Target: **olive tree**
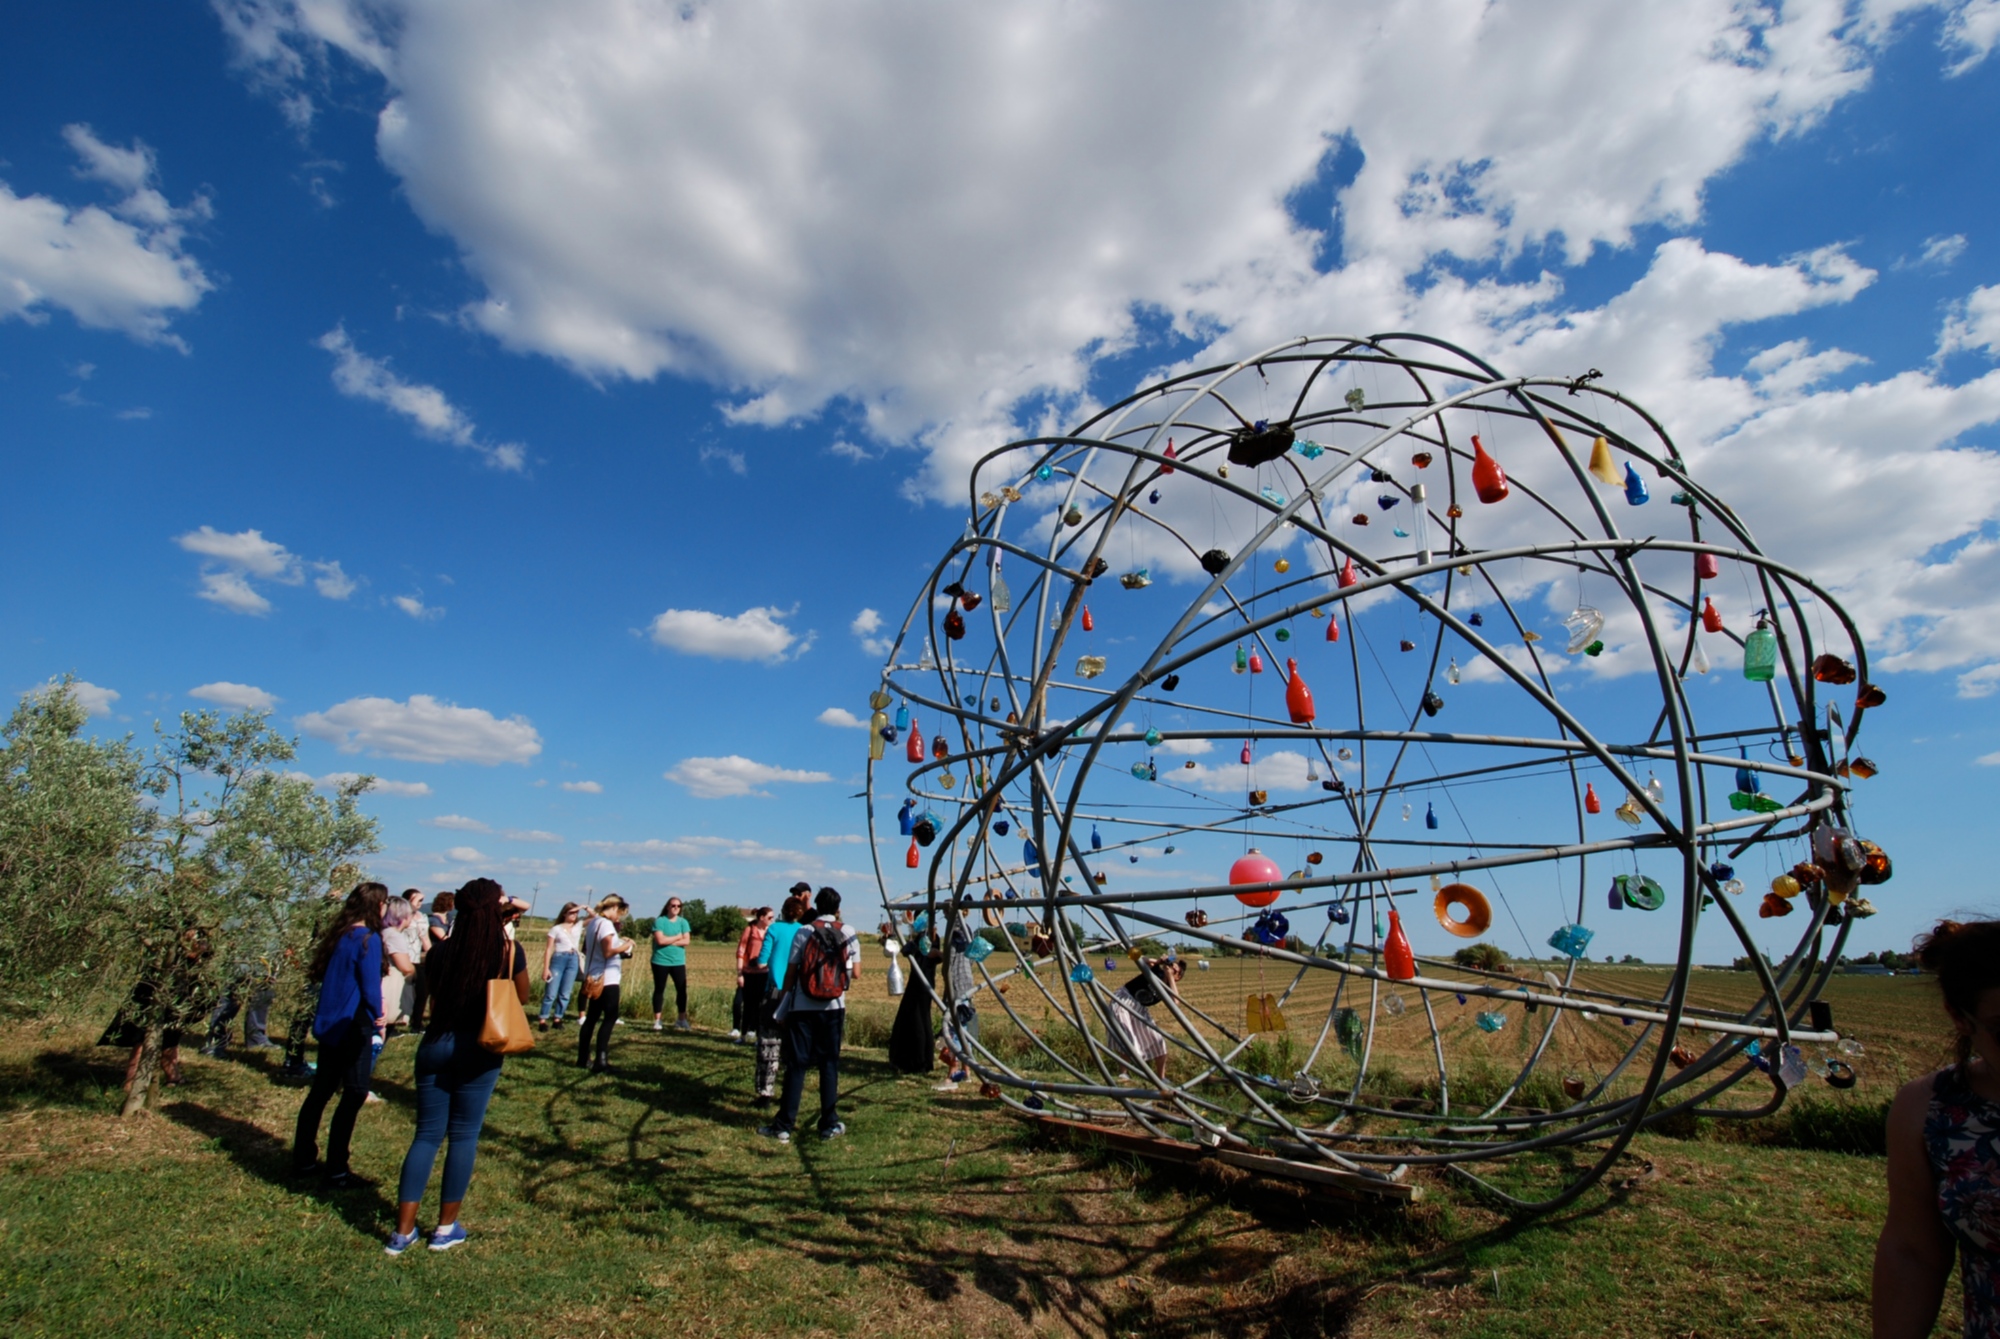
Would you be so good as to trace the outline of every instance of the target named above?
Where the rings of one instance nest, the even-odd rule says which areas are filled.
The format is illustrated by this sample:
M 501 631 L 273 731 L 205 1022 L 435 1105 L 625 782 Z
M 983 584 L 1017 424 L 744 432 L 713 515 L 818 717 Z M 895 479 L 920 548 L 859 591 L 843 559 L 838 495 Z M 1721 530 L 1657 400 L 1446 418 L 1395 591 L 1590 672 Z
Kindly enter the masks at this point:
M 127 741 L 96 741 L 81 736 L 88 717 L 77 698 L 72 675 L 24 695 L 0 732 L 0 1015 L 44 1014 L 95 988 L 121 951 L 119 897 L 145 851 L 153 820 L 139 790 L 143 758 Z

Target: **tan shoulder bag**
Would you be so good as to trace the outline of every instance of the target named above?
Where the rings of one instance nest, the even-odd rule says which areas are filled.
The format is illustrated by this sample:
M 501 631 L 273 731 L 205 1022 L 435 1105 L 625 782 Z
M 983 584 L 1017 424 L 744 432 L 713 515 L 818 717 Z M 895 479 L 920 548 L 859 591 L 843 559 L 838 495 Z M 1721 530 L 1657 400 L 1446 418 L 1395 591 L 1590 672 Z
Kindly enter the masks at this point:
M 502 974 L 489 981 L 486 1010 L 479 1040 L 484 1049 L 503 1055 L 519 1054 L 534 1049 L 535 1038 L 516 990 L 511 971 L 518 947 L 509 940 L 503 955 Z

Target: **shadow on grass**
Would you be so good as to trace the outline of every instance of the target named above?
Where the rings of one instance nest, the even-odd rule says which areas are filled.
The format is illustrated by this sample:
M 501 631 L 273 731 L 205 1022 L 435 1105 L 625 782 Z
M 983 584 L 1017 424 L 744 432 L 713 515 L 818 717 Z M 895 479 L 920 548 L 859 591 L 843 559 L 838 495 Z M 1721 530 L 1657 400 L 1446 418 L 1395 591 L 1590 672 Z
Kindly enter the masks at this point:
M 210 1140 L 214 1147 L 247 1173 L 287 1193 L 318 1199 L 332 1209 L 347 1225 L 362 1236 L 379 1238 L 384 1218 L 395 1207 L 385 1189 L 335 1191 L 324 1188 L 317 1178 L 302 1178 L 292 1173 L 291 1141 L 269 1133 L 259 1125 L 190 1101 L 173 1101 L 158 1113 Z

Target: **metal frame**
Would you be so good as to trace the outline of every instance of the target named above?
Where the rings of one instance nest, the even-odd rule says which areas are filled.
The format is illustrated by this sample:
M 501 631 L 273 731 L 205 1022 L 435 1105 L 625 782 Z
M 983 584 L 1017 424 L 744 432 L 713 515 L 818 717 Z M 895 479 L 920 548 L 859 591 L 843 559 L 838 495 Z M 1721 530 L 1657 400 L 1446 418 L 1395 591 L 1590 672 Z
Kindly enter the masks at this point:
M 1763 554 L 1736 513 L 1694 481 L 1664 428 L 1635 403 L 1584 378 L 1506 377 L 1463 349 L 1417 334 L 1300 337 L 1233 364 L 1174 375 L 1094 415 L 1069 433 L 1016 441 L 979 459 L 970 476 L 969 520 L 914 599 L 884 668 L 878 702 L 899 698 L 950 736 L 946 754 L 894 775 L 871 760 L 866 794 L 877 881 L 892 919 L 924 911 L 949 955 L 970 941 L 976 913 L 997 907 L 1051 926 L 1082 916 L 1082 938 L 1056 933 L 1054 955 L 1036 962 L 1019 943 L 973 966 L 973 1001 L 1022 1028 L 1037 1062 L 1019 1068 L 952 1027 L 957 1049 L 1011 1107 L 1099 1120 L 1122 1115 L 1153 1134 L 1244 1151 L 1260 1144 L 1352 1173 L 1394 1179 L 1412 1165 L 1444 1165 L 1520 1211 L 1560 1207 L 1602 1176 L 1641 1127 L 1685 1112 L 1746 1117 L 1774 1111 L 1787 1090 L 1779 1070 L 1744 1051 L 1839 1040 L 1801 1026 L 1843 945 L 1855 910 L 1812 893 L 1797 946 L 1770 964 L 1709 866 L 1758 847 L 1801 842 L 1817 824 L 1852 827 L 1845 766 L 1866 709 L 1843 721 L 1808 671 L 1825 626 L 1867 681 L 1866 653 L 1851 617 L 1810 577 Z M 1582 988 L 1573 962 L 1550 988 L 1433 960 L 1410 982 L 1428 1018 L 1437 1085 L 1419 1104 L 1383 1105 L 1367 1088 L 1386 976 L 1370 922 L 1427 878 L 1571 862 L 1577 874 L 1572 922 L 1587 925 L 1591 857 L 1636 860 L 1643 851 L 1679 857 L 1676 968 L 1658 999 Z M 1299 1075 L 1256 1076 L 1239 1065 L 1252 1038 L 1167 992 L 1160 1030 L 1196 1072 L 1179 1083 L 1136 1078 L 1110 1027 L 1106 984 L 1071 976 L 1089 955 L 1128 950 L 1152 929 L 1241 948 L 1296 969 L 1284 1001 L 1313 973 L 1334 973 L 1334 999 Z M 1351 868 L 1258 885 L 1308 899 L 1284 910 L 1347 908 L 1346 943 L 1330 947 L 1331 920 L 1307 953 L 1260 947 L 1172 920 L 1149 907 L 1247 891 L 1223 885 L 1121 891 L 1099 886 L 1103 856 L 1178 835 L 1220 833 L 1351 846 Z M 1195 490 L 1255 527 L 1138 663 L 1116 683 L 1077 682 L 1061 674 L 1087 590 L 1111 607 L 1116 581 L 1088 576 L 1118 533 L 1183 566 L 1206 547 L 1147 500 L 1153 489 Z M 1194 820 L 1170 805 L 1151 813 L 1103 798 L 1122 785 L 1103 750 L 1136 742 L 1129 716 L 1158 707 L 1200 717 L 1195 728 L 1162 731 L 1162 742 L 1229 738 L 1309 749 L 1343 788 L 1291 802 L 1218 805 Z M 1566 706 L 1550 673 L 1563 651 L 1535 644 L 1516 599 L 1573 576 L 1617 595 L 1635 618 L 1660 710 L 1643 740 L 1604 740 Z M 1766 725 L 1703 734 L 1687 690 L 1705 586 L 1667 589 L 1663 567 L 1704 553 L 1737 567 L 1769 612 L 1781 653 Z M 1354 727 L 1339 728 L 1169 695 L 1160 681 L 1251 641 L 1276 661 L 1276 631 L 1321 610 L 1346 624 Z M 1433 693 L 1447 648 L 1460 648 L 1552 724 L 1546 733 L 1487 734 L 1432 729 L 1421 707 L 1364 702 L 1363 628 L 1413 615 L 1429 631 L 1421 670 L 1380 676 Z M 1505 843 L 1396 839 L 1380 830 L 1394 798 L 1502 777 L 1565 783 L 1575 814 L 1574 838 Z M 1483 1108 L 1454 1110 L 1438 991 L 1519 1008 L 1542 1028 L 1513 1082 Z M 1564 1021 L 1598 1017 L 1637 1026 L 1624 1054 L 1567 1107 L 1533 1107 L 1518 1097 Z M 1703 913 L 1723 916 L 1753 964 L 1760 999 L 1740 1013 L 1692 1006 L 1687 999 L 1696 924 Z M 1655 500 L 1637 517 L 1686 527 L 1686 538 L 1626 536 L 1585 467 L 1588 443 L 1595 437 L 1685 501 Z M 883 867 L 876 802 L 895 790 L 940 814 L 944 826 L 909 886 Z M 1416 525 L 1407 552 L 1362 542 L 1334 505 L 1363 469 Z M 1472 499 L 1465 421 L 1510 432 L 1513 496 L 1490 512 Z M 1524 1154 L 1575 1149 L 1588 1159 L 1553 1195 L 1515 1196 L 1473 1169 Z M 1797 790 L 1777 812 L 1740 814 L 1710 802 L 1709 772 L 1744 767 Z M 1344 1092 L 1322 1092 L 1315 1077 L 1339 1009 L 1364 1005 L 1367 1022 L 1354 1075 Z M 1290 425 L 1305 444 L 1264 467 L 1219 468 L 1234 437 L 1256 418 Z M 1584 768 L 1643 809 L 1642 829 L 1608 838 L 1585 831 Z M 1057 1051 L 995 986 L 1025 982 L 1082 1038 L 1082 1056 Z M 946 585 L 973 590 L 987 580 L 963 641 L 945 636 Z M 1003 816 L 1034 839 L 1039 871 L 994 850 L 991 823 Z M 1745 1107 L 1713 1105 L 1734 1084 L 1769 1069 L 1770 1096 Z M 1258 561 L 1293 544 L 1303 538 L 1303 569 L 1268 584 Z M 1539 533 L 1528 541 L 1477 547 L 1490 515 Z M 1078 838 L 1079 825 L 1108 822 L 1131 836 L 1098 853 Z M 1424 771 L 1436 750 L 1501 754 L 1490 764 Z M 1026 569 L 1006 611 L 990 593 L 1004 564 Z M 1672 774 L 1663 801 L 1654 801 L 1636 771 L 1643 763 Z M 1670 1054 L 1687 1035 L 1708 1039 L 1693 1063 L 1670 1068 Z M 1433 457 L 1421 474 L 1395 452 L 1411 446 Z M 1729 757 L 1754 742 L 1786 757 Z M 1343 589 L 1335 573 L 1350 560 L 1362 580 Z

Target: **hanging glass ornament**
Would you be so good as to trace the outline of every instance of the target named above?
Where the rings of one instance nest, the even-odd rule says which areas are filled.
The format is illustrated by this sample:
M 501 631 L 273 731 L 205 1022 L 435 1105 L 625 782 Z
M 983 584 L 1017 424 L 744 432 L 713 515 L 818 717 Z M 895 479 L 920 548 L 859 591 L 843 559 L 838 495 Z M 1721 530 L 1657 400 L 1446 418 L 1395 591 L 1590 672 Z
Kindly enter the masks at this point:
M 1695 576 L 1700 580 L 1714 580 L 1720 577 L 1720 564 L 1717 555 L 1704 552 L 1695 555 L 1694 564 Z
M 1149 491 L 1148 500 L 1149 504 L 1157 505 L 1161 497 L 1161 493 L 1159 489 L 1154 489 Z
M 1237 673 L 1242 673 L 1247 669 L 1249 662 L 1247 650 L 1240 642 L 1235 648 L 1234 657 L 1234 668 Z
M 885 729 L 891 729 L 885 712 L 878 710 L 871 715 L 869 726 L 869 759 L 879 761 L 884 757 Z
M 1045 463 L 1037 467 L 1034 473 L 1035 480 L 1046 482 L 1052 478 L 1053 472 L 1052 468 L 1049 464 Z
M 1495 1011 L 1480 1011 L 1475 1016 L 1475 1024 L 1481 1030 L 1488 1033 L 1497 1033 L 1504 1029 L 1506 1022 L 1506 1017 L 1503 1012 Z
M 915 815 L 915 799 L 906 799 L 898 813 L 899 835 L 910 835 L 913 831 Z
M 947 613 L 943 622 L 943 629 L 949 640 L 962 640 L 966 633 L 966 626 L 964 618 L 958 609 L 954 608 Z
M 920 855 L 918 843 L 913 838 L 906 854 L 906 867 L 912 869 L 918 868 L 920 864 Z
M 1602 483 L 1615 486 L 1620 483 L 1621 479 L 1614 456 L 1605 437 L 1599 436 L 1593 441 L 1588 468 L 1590 473 Z
M 1377 501 L 1378 507 L 1385 511 L 1392 509 L 1401 501 L 1400 497 L 1394 494 L 1385 493 L 1378 496 Z
M 1406 803 L 1402 806 L 1401 813 L 1402 821 L 1407 822 L 1411 819 L 1413 812 L 1413 805 Z
M 922 763 L 925 759 L 924 741 L 920 729 L 913 727 L 908 737 L 906 748 L 906 757 L 908 761 L 914 764 Z
M 1699 638 L 1695 638 L 1693 644 L 1688 667 L 1696 674 L 1708 674 L 1711 670 L 1711 664 Z
M 1315 717 L 1315 708 L 1311 692 L 1299 672 L 1296 659 L 1287 659 L 1287 671 L 1286 704 L 1291 723 L 1295 725 L 1310 725 Z
M 1281 575 L 1289 571 L 1291 565 L 1288 559 L 1280 556 L 1273 564 L 1275 572 Z
M 1071 970 L 1069 974 L 1069 981 L 1078 984 L 1089 984 L 1094 978 L 1094 973 L 1088 965 L 1083 963 L 1078 963 Z
M 1760 615 L 1755 627 L 1744 642 L 1743 674 L 1745 679 L 1754 682 L 1770 682 L 1774 679 L 1777 654 L 1777 639 L 1766 618 Z
M 1432 453 L 1425 451 L 1418 451 L 1411 456 L 1411 464 L 1418 469 L 1427 469 L 1433 461 Z
M 1551 935 L 1547 942 L 1551 947 L 1573 959 L 1582 960 L 1595 931 L 1579 924 L 1564 925 Z
M 1499 464 L 1485 449 L 1478 436 L 1474 434 L 1472 441 L 1475 451 L 1475 460 L 1471 472 L 1472 482 L 1479 500 L 1486 504 L 1495 504 L 1502 501 L 1509 495 L 1510 489 L 1505 472 Z
M 1064 513 L 1063 520 L 1066 525 L 1073 528 L 1081 525 L 1084 519 L 1084 515 L 1079 508 L 1072 506 Z
M 1665 793 L 1663 785 L 1656 776 L 1649 775 L 1645 788 L 1648 797 L 1658 806 L 1663 806 L 1665 801 Z
M 1427 803 L 1427 809 L 1425 821 L 1426 828 L 1430 830 L 1437 830 L 1441 825 L 1435 810 L 1434 803 Z
M 1453 685 L 1458 685 L 1461 681 L 1461 671 L 1455 657 L 1449 660 L 1446 673 L 1447 682 Z
M 900 731 L 908 728 L 910 723 L 910 715 L 907 704 L 899 704 L 896 712 L 895 723 L 896 728 Z
M 1413 950 L 1401 923 L 1399 912 L 1391 907 L 1388 913 L 1388 934 L 1383 947 L 1383 960 L 1385 972 L 1391 980 L 1405 981 L 1414 979 L 1417 973 Z
M 1177 454 L 1174 442 L 1170 438 L 1162 454 L 1165 461 L 1170 462 L 1176 458 Z M 1174 474 L 1176 466 L 1171 463 L 1163 463 L 1161 467 L 1162 476 Z
M 1292 635 L 1290 629 L 1282 626 L 1275 630 L 1274 635 L 1275 640 L 1281 643 L 1289 641 Z
M 1359 584 L 1360 578 L 1357 572 L 1352 555 L 1348 555 L 1338 573 L 1337 584 L 1340 588 L 1347 588 Z
M 1093 824 L 1091 835 L 1091 850 L 1096 851 L 1103 849 L 1103 841 L 1097 826 Z
M 992 825 L 993 830 L 996 835 L 1003 837 L 1007 835 L 1010 830 L 1010 823 L 1006 818 L 995 819 Z
M 1120 580 L 1121 584 L 1125 589 L 1132 590 L 1143 589 L 1151 584 L 1149 570 L 1143 567 L 1121 575 Z
M 941 733 L 934 737 L 932 748 L 932 757 L 937 760 L 942 760 L 950 756 L 950 749 L 946 736 Z
M 1340 638 L 1339 622 L 1337 617 L 1328 615 L 1328 625 L 1325 640 L 1331 643 L 1337 643 Z
M 1433 690 L 1425 693 L 1420 703 L 1423 713 L 1428 717 L 1436 717 L 1444 707 L 1444 699 Z
M 1157 728 L 1149 727 L 1145 733 L 1144 738 L 1149 746 L 1157 746 L 1162 740 L 1164 736 Z
M 1260 674 L 1264 672 L 1264 663 L 1260 651 L 1254 650 L 1250 653 L 1248 664 L 1249 673 Z
M 1251 741 L 1246 739 L 1242 745 L 1240 756 L 1240 762 L 1246 766 L 1251 764 L 1253 756 Z
M 1701 614 L 1701 619 L 1704 630 L 1712 634 L 1724 631 L 1724 624 L 1721 615 L 1714 605 L 1711 597 L 1704 597 L 1704 602 Z
M 1613 811 L 1616 817 L 1631 826 L 1637 827 L 1643 824 L 1645 815 L 1636 796 L 1628 792 L 1626 799 Z
M 1032 839 L 1024 839 L 1023 846 L 1023 864 L 1032 873 L 1039 876 L 1041 872 L 1040 860 L 1036 846 Z
M 1596 639 L 1604 624 L 1604 615 L 1594 607 L 1579 604 L 1564 620 L 1564 626 L 1570 635 L 1566 650 L 1570 655 L 1582 652 L 1588 644 Z
M 1232 864 L 1229 874 L 1229 884 L 1234 885 L 1250 885 L 1279 882 L 1283 876 L 1276 862 L 1265 856 L 1255 847 Z M 1239 892 L 1235 894 L 1238 901 L 1247 906 L 1255 908 L 1267 907 L 1281 896 L 1278 889 L 1257 892 Z
M 1584 804 L 1586 814 L 1599 814 L 1602 810 L 1602 805 L 1593 784 L 1587 783 Z
M 1649 501 L 1650 494 L 1646 484 L 1632 463 L 1628 461 L 1625 468 L 1624 491 L 1629 505 L 1637 506 L 1642 505 Z
M 1134 777 L 1143 781 L 1152 781 L 1156 779 L 1156 767 L 1150 760 L 1133 764 L 1130 770 Z
M 1336 754 L 1337 759 L 1341 761 L 1352 761 L 1354 756 L 1351 749 L 1343 745 L 1337 749 Z
M 1080 656 L 1075 671 L 1078 677 L 1084 679 L 1092 679 L 1102 674 L 1106 667 L 1106 657 L 1093 655 Z
M 1743 765 L 1735 769 L 1735 787 L 1737 791 L 1749 794 L 1761 793 L 1761 785 L 1757 771 Z M 1739 758 L 1747 765 L 1747 748 L 1739 746 Z
M 1469 626 L 1476 627 L 1482 627 L 1484 623 L 1483 613 L 1475 611 L 1468 615 L 1467 621 Z

